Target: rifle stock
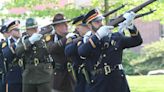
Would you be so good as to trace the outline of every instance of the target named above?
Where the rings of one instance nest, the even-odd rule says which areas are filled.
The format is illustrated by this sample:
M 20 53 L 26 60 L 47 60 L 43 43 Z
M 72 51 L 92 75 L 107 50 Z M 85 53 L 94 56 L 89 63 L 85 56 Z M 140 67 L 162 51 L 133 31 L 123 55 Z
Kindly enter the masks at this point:
M 149 0 L 136 7 L 128 11 L 128 12 L 132 11 L 136 13 L 145 7 L 154 2 L 158 0 Z M 123 14 L 121 15 L 116 19 L 112 20 L 109 24 L 111 26 L 117 27 L 119 23 L 123 22 L 125 19 L 123 16 Z

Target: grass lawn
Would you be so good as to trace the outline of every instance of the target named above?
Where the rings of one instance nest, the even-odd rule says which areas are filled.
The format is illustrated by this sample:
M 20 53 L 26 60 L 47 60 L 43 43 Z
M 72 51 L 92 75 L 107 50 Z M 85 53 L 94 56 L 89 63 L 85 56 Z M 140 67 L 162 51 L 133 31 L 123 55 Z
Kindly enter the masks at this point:
M 164 75 L 153 75 L 151 76 L 127 76 L 128 81 L 131 91 L 132 92 L 164 92 Z

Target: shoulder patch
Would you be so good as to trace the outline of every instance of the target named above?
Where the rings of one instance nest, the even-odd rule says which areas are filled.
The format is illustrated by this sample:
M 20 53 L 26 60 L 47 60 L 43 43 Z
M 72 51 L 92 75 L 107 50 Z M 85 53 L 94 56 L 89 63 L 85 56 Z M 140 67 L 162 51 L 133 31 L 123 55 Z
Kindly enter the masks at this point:
M 6 47 L 7 45 L 7 43 L 5 42 L 2 43 L 2 48 Z
M 46 35 L 45 38 L 46 43 L 47 42 L 51 40 L 51 35 Z
M 77 46 L 81 46 L 79 45 L 83 42 L 79 41 L 77 44 Z
M 73 41 L 72 38 L 68 38 L 66 42 L 66 44 L 68 44 L 72 42 Z

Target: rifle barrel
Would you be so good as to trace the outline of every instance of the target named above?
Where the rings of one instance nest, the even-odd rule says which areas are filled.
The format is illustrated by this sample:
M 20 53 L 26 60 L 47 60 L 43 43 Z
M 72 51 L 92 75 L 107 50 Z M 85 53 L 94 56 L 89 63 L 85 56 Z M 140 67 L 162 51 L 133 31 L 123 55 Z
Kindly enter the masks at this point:
M 114 13 L 115 12 L 116 12 L 122 8 L 124 8 L 126 4 L 124 4 L 119 7 L 106 13 L 102 15 L 105 17 L 106 17 Z
M 150 4 L 158 0 L 149 0 L 136 7 L 130 10 L 131 11 L 132 11 L 136 13 L 142 9 L 144 7 L 145 7 Z M 109 25 L 112 26 L 117 27 L 119 23 L 123 22 L 125 19 L 123 16 L 123 14 L 121 15 L 116 19 L 110 22 Z M 129 12 L 129 11 L 128 10 L 128 12 Z
M 138 18 L 142 17 L 146 15 L 148 15 L 156 11 L 157 10 L 150 10 L 150 11 L 145 13 L 136 15 L 135 19 Z

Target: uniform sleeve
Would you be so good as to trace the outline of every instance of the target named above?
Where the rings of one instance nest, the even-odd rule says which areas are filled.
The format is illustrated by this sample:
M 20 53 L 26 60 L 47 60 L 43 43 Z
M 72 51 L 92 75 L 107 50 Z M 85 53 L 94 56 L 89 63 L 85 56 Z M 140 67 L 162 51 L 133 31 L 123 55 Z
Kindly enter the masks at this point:
M 49 53 L 52 53 L 50 54 L 55 53 L 61 53 L 65 47 L 66 41 L 67 40 L 64 36 L 63 38 L 57 41 L 58 42 L 51 41 L 47 42 L 47 45 Z
M 15 48 L 16 54 L 17 56 L 21 56 L 21 54 L 23 54 L 27 49 L 28 51 L 28 48 L 32 45 L 29 40 L 30 39 L 26 38 L 28 39 L 20 38 L 18 42 L 17 41 L 16 50 Z
M 143 41 L 141 36 L 139 32 L 135 26 L 134 25 L 134 29 L 129 29 L 129 31 L 131 35 L 130 37 L 125 37 L 125 35 L 122 39 L 122 44 L 123 48 L 128 48 L 135 47 L 142 44 Z
M 65 48 L 65 55 L 68 57 L 75 56 L 76 53 L 77 55 L 77 44 L 75 43 L 70 43 L 66 45 Z
M 93 35 L 90 39 L 89 37 L 89 41 L 85 43 L 81 42 L 83 43 L 80 45 L 79 44 L 78 51 L 78 52 L 81 57 L 85 57 L 89 56 L 92 51 L 93 50 L 98 46 L 101 44 L 99 39 L 94 35 L 94 37 Z

